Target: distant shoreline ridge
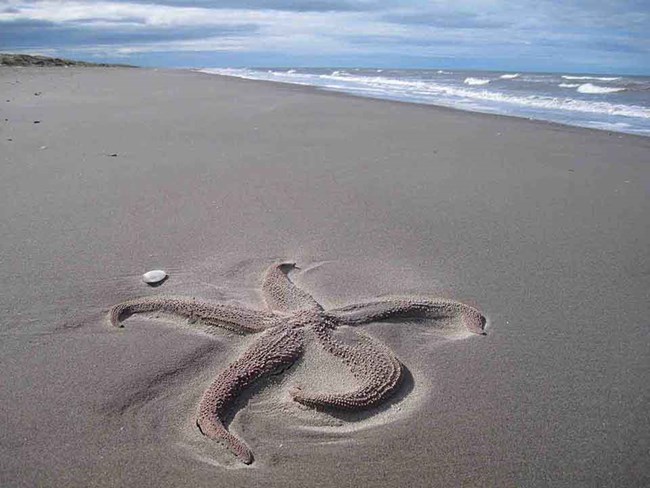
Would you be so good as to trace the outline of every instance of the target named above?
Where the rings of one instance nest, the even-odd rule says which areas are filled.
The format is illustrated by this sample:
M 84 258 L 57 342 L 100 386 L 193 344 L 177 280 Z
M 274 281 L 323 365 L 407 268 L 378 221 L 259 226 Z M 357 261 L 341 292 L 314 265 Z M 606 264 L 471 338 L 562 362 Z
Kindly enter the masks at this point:
M 105 63 L 95 63 L 83 61 L 79 61 L 62 58 L 52 57 L 37 55 L 0 53 L 0 66 L 40 66 L 44 67 L 57 66 L 99 67 L 121 67 L 136 68 L 137 66 L 127 64 Z

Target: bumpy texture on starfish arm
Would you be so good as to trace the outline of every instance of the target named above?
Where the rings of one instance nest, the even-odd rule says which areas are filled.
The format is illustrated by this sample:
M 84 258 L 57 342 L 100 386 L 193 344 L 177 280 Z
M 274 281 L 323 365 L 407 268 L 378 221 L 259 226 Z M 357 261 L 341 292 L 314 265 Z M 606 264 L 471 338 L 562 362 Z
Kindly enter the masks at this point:
M 315 310 L 322 310 L 321 305 L 317 303 L 311 295 L 297 287 L 288 277 L 287 273 L 295 268 L 295 263 L 284 263 L 272 266 L 268 269 L 263 280 L 262 287 L 265 301 L 270 309 L 282 312 L 291 312 L 308 309 Z
M 472 307 L 456 301 L 445 299 L 427 299 L 400 297 L 382 299 L 338 308 L 326 312 L 337 320 L 343 325 L 348 325 L 352 326 L 365 324 L 370 322 L 391 319 L 426 318 L 433 319 L 452 318 L 460 316 L 469 331 L 478 334 L 482 334 L 486 322 L 484 316 L 477 310 Z
M 252 310 L 232 305 L 213 303 L 185 297 L 154 296 L 135 299 L 118 304 L 112 308 L 109 315 L 111 323 L 117 327 L 121 327 L 121 321 L 134 313 L 163 312 L 194 320 L 200 320 L 203 324 L 219 327 L 239 333 L 253 333 L 261 331 L 274 324 L 277 319 L 275 315 L 269 312 Z
M 294 400 L 307 406 L 315 408 L 331 408 L 343 410 L 358 410 L 373 407 L 389 397 L 398 387 L 402 378 L 402 366 L 397 358 L 389 349 L 365 335 L 360 335 L 358 344 L 352 345 L 343 344 L 336 340 L 331 329 L 324 327 L 318 327 L 315 332 L 319 342 L 326 351 L 342 360 L 360 383 L 359 389 L 341 394 L 325 394 L 319 393 L 305 394 L 299 386 L 292 393 Z
M 223 417 L 232 406 L 233 402 L 240 393 L 259 378 L 284 366 L 290 365 L 298 359 L 303 349 L 303 332 L 299 329 L 292 329 L 280 326 L 265 332 L 247 351 L 216 378 L 204 395 L 200 403 L 197 420 L 197 424 L 203 434 L 212 439 L 224 442 L 228 447 L 243 463 L 250 464 L 254 459 L 251 451 L 242 441 L 227 431 L 222 422 Z

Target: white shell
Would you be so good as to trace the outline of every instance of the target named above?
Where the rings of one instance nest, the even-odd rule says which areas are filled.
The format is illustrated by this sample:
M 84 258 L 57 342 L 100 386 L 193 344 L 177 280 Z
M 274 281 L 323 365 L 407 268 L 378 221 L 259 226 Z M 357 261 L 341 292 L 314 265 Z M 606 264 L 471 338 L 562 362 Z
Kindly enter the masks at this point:
M 152 270 L 143 274 L 142 277 L 143 281 L 148 284 L 156 284 L 161 282 L 167 277 L 167 273 L 163 270 Z

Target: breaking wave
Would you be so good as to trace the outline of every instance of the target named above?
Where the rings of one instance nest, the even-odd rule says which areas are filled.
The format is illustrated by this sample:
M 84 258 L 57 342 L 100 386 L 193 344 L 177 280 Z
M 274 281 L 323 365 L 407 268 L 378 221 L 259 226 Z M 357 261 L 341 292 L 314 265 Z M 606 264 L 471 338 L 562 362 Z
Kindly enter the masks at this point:
M 606 87 L 590 84 L 592 83 L 587 83 L 580 85 L 576 90 L 581 93 L 592 94 L 601 94 L 614 93 L 618 92 L 625 91 L 625 88 L 619 87 Z
M 464 81 L 465 84 L 470 85 L 485 85 L 489 83 L 490 83 L 491 79 L 479 78 L 467 77 Z
M 569 80 L 587 80 L 608 81 L 616 81 L 621 79 L 621 77 L 605 77 L 585 76 L 562 75 L 561 77 L 564 79 Z

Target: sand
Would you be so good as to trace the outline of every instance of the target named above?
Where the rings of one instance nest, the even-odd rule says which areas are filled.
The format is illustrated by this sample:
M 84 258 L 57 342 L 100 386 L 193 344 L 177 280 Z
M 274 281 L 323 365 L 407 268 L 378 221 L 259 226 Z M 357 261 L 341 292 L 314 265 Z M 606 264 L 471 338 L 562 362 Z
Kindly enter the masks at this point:
M 1 486 L 191 486 L 195 487 L 410 486 L 644 486 L 650 482 L 648 389 L 650 292 L 650 139 L 511 118 L 366 99 L 296 87 L 185 72 L 107 68 L 4 68 L 0 68 L 0 227 L 1 390 L 0 479 Z M 488 319 L 486 336 L 459 334 L 433 322 L 409 321 L 365 325 L 357 328 L 395 353 L 408 373 L 400 391 L 379 409 L 350 416 L 315 412 L 293 402 L 288 392 L 297 383 L 333 390 L 354 383 L 338 360 L 312 347 L 295 366 L 244 393 L 229 427 L 255 451 L 255 462 L 247 467 L 196 429 L 196 408 L 211 380 L 250 346 L 250 338 L 160 316 L 132 316 L 121 330 L 109 325 L 108 310 L 123 300 L 165 293 L 263 309 L 260 276 L 278 259 L 298 262 L 295 282 L 327 309 L 389 295 L 448 297 L 478 308 Z M 170 277 L 161 287 L 149 288 L 140 277 L 150 269 L 165 269 Z

